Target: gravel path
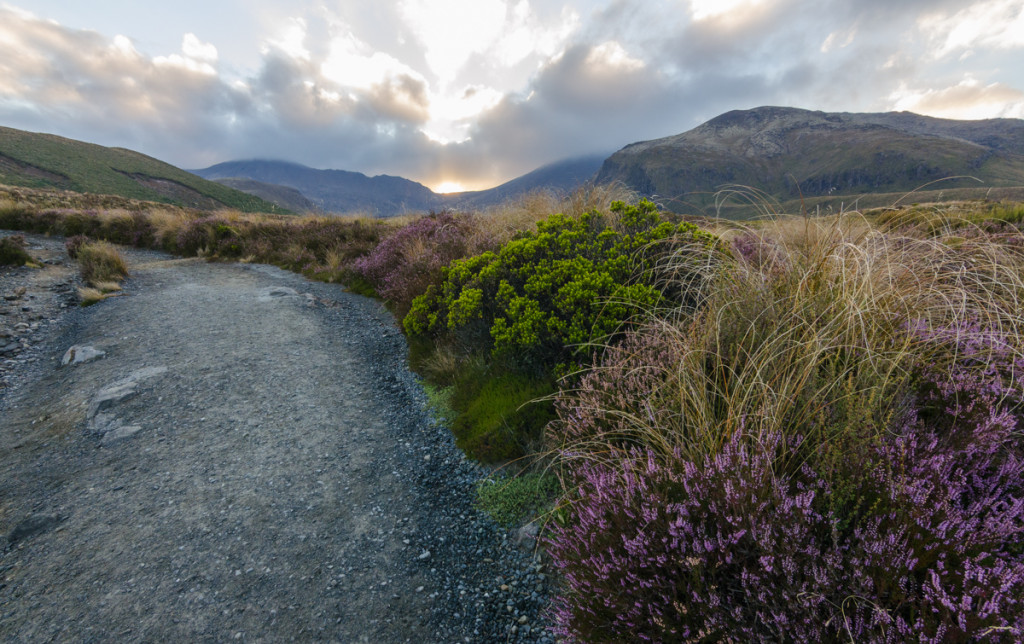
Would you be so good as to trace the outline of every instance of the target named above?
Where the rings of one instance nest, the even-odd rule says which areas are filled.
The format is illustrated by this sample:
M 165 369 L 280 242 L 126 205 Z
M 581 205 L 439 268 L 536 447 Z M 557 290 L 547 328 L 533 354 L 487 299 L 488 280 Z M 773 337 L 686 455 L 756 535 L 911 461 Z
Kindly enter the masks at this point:
M 141 251 L 125 251 L 132 273 L 124 295 L 63 315 L 35 340 L 39 360 L 14 365 L 17 384 L 4 390 L 0 407 L 0 548 L 0 631 L 1 641 L 187 641 L 482 642 L 551 641 L 537 612 L 546 604 L 549 580 L 536 560 L 472 507 L 472 486 L 482 473 L 462 457 L 446 431 L 426 417 L 422 390 L 404 364 L 405 343 L 394 321 L 379 303 L 266 266 L 210 264 Z M 60 368 L 59 357 L 72 345 L 89 345 L 106 353 L 102 359 Z

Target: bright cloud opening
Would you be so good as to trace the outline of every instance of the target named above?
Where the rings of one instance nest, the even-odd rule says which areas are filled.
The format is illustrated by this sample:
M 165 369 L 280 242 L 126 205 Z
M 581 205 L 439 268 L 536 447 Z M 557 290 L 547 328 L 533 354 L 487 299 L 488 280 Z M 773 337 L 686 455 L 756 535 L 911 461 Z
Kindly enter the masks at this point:
M 645 64 L 642 60 L 632 57 L 620 43 L 615 41 L 611 41 L 598 45 L 592 49 L 587 58 L 587 63 L 592 66 L 612 68 L 622 71 L 636 71 L 644 68 Z
M 299 60 L 310 60 L 311 56 L 310 51 L 306 48 L 305 43 L 307 32 L 307 28 L 306 21 L 301 18 L 293 18 L 278 38 L 269 40 L 268 44 L 294 59 Z M 268 48 L 264 46 L 264 53 L 267 53 Z
M 731 13 L 740 9 L 749 8 L 762 4 L 765 0 L 690 0 L 691 16 L 694 21 L 701 21 L 725 15 Z
M 952 14 L 933 14 L 922 17 L 919 21 L 919 27 L 935 41 L 933 55 L 938 59 L 954 52 L 967 51 L 979 46 L 1001 49 L 1024 48 L 1024 4 L 1017 0 L 993 0 L 979 3 Z
M 493 87 L 473 86 L 467 88 L 458 94 L 445 94 L 430 97 L 430 118 L 421 131 L 433 141 L 444 144 L 462 142 L 468 140 L 471 126 L 475 117 L 497 105 L 504 95 Z
M 422 81 L 420 74 L 394 57 L 382 52 L 375 52 L 350 34 L 333 38 L 327 59 L 323 62 L 320 69 L 324 77 L 342 86 L 363 89 L 367 89 L 398 77 L 405 76 Z
M 942 89 L 913 90 L 904 85 L 891 95 L 892 109 L 900 111 L 904 110 L 941 118 L 974 120 L 990 118 L 1024 118 L 1024 92 L 1004 84 L 996 83 L 985 85 L 974 79 L 968 78 L 954 86 Z
M 473 53 L 484 51 L 498 39 L 505 24 L 506 6 L 502 0 L 475 0 L 471 3 L 460 0 L 409 0 L 399 5 L 399 9 L 404 18 L 406 25 L 423 45 L 427 64 L 443 83 L 451 81 Z
M 441 194 L 464 192 L 466 191 L 465 187 L 460 183 L 456 181 L 444 181 L 436 186 L 433 190 L 435 192 Z
M 211 64 L 217 62 L 218 58 L 218 50 L 214 45 L 201 42 L 195 34 L 191 33 L 186 33 L 183 39 L 182 51 L 186 56 L 194 60 Z

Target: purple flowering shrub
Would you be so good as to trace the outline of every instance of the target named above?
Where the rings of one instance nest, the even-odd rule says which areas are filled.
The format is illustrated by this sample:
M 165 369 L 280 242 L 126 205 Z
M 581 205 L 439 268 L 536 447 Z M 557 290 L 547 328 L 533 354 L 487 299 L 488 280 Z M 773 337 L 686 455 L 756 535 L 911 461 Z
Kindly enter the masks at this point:
M 731 240 L 731 251 L 745 263 L 760 269 L 771 270 L 781 266 L 785 263 L 784 255 L 771 241 L 762 236 L 749 231 L 744 231 Z
M 379 296 L 395 305 L 400 315 L 407 311 L 413 299 L 426 291 L 431 284 L 440 283 L 442 269 L 452 261 L 480 251 L 474 239 L 477 228 L 476 222 L 469 216 L 444 211 L 419 218 L 386 237 L 370 253 L 354 262 L 353 271 L 368 282 Z
M 836 528 L 836 517 L 827 509 L 830 486 L 807 469 L 795 477 L 774 475 L 770 451 L 741 441 L 738 434 L 721 453 L 698 464 L 682 460 L 665 464 L 636 449 L 617 464 L 585 463 L 575 469 L 577 497 L 568 507 L 568 522 L 554 530 L 548 546 L 567 587 L 555 610 L 559 633 L 575 642 L 646 641 L 839 641 L 1018 641 L 1024 631 L 1024 557 L 1021 552 L 1024 511 L 1019 491 L 1024 465 L 1018 455 L 1003 457 L 998 440 L 973 453 L 941 449 L 935 437 L 894 440 L 875 454 L 887 465 L 873 468 L 863 484 L 885 511 L 873 511 L 846 534 Z
M 78 253 L 82 246 L 89 243 L 90 239 L 85 235 L 75 235 L 67 238 L 65 241 L 65 248 L 69 257 L 73 259 L 77 259 Z
M 1021 363 L 1007 338 L 973 323 L 930 330 L 913 326 L 909 332 L 954 356 L 946 365 L 932 360 L 915 367 L 914 388 L 890 425 L 841 459 L 814 456 L 836 447 L 792 436 L 762 435 L 740 429 L 700 459 L 653 444 L 635 419 L 645 417 L 647 424 L 672 424 L 673 416 L 658 393 L 672 372 L 668 346 L 647 336 L 606 354 L 605 367 L 586 376 L 573 396 L 559 401 L 557 431 L 564 433 L 569 495 L 549 540 L 550 553 L 563 576 L 564 589 L 554 611 L 559 635 L 576 642 L 697 641 L 1015 642 L 1024 638 L 1024 446 L 1020 441 Z M 603 442 L 601 457 L 581 457 Z M 799 466 L 790 466 L 792 454 L 802 454 Z

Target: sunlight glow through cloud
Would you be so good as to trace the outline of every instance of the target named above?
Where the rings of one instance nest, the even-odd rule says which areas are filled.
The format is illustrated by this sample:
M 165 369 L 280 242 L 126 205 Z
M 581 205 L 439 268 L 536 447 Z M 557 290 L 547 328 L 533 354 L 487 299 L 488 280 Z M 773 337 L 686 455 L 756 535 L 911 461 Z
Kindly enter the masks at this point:
M 741 9 L 748 8 L 762 4 L 766 0 L 690 0 L 691 14 L 694 21 L 701 21 L 726 15 L 730 13 Z
M 955 52 L 968 52 L 978 45 L 1002 49 L 1024 48 L 1024 4 L 1018 0 L 988 0 L 960 10 L 952 14 L 930 14 L 921 18 L 920 23 L 922 30 L 929 34 L 938 45 L 933 55 L 937 58 L 941 58 Z
M 904 84 L 890 96 L 893 110 L 901 111 L 905 110 L 940 118 L 973 120 L 991 118 L 1024 118 L 1024 92 L 1000 83 L 984 85 L 975 79 L 969 78 L 951 87 L 940 89 L 910 89 Z
M 466 191 L 465 187 L 461 183 L 454 181 L 445 181 L 433 187 L 433 191 L 440 194 L 462 192 Z
M 507 8 L 503 0 L 474 0 L 470 3 L 459 0 L 407 0 L 398 5 L 406 25 L 417 37 L 424 47 L 426 61 L 430 68 L 444 84 L 449 82 L 472 55 L 483 51 L 499 39 L 505 22 Z
M 900 2 L 837 0 L 397 0 L 302 0 L 292 3 L 252 0 L 242 5 L 232 0 L 181 0 L 168 7 L 111 0 L 76 3 L 59 0 L 0 0 L 0 125 L 133 148 L 188 168 L 239 158 L 283 158 L 313 166 L 400 175 L 446 189 L 489 187 L 561 158 L 611 152 L 629 143 L 677 134 L 725 111 L 770 104 L 834 111 L 911 110 L 940 117 L 1024 117 L 1024 4 L 1019 0 L 919 0 Z
M 331 41 L 329 54 L 320 68 L 324 76 L 342 86 L 367 89 L 390 79 L 402 76 L 422 80 L 420 74 L 394 57 L 383 52 L 375 51 L 359 41 L 351 33 L 343 36 L 337 36 Z
M 269 41 L 269 45 L 273 46 L 292 58 L 300 60 L 310 60 L 310 52 L 306 47 L 304 42 L 307 34 L 307 28 L 306 21 L 301 18 L 293 18 L 289 23 L 280 36 Z M 268 47 L 264 47 L 264 54 L 268 51 Z

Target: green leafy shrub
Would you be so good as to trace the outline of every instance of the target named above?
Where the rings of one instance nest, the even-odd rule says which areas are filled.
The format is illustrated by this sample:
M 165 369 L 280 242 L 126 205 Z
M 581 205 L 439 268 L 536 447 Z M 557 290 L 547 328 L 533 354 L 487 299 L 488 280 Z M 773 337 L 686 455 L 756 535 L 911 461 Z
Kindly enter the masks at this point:
M 5 265 L 22 266 L 32 261 L 31 256 L 25 251 L 25 241 L 23 236 L 19 235 L 0 238 L 0 265 Z
M 477 507 L 485 512 L 499 524 L 505 527 L 512 527 L 535 518 L 546 510 L 550 503 L 560 492 L 560 483 L 557 477 L 549 472 L 531 472 L 515 477 L 493 477 L 480 481 L 477 486 Z
M 432 287 L 415 299 L 403 325 L 410 336 L 446 337 L 473 350 L 487 351 L 500 362 L 526 373 L 547 374 L 555 367 L 568 368 L 579 346 L 614 333 L 639 307 L 657 307 L 664 295 L 653 283 L 656 263 L 675 244 L 699 242 L 709 246 L 715 238 L 690 223 L 674 224 L 662 221 L 653 202 L 643 201 L 636 205 L 613 202 L 610 217 L 592 210 L 577 218 L 558 214 L 538 223 L 536 232 L 525 233 L 504 244 L 499 250 L 452 262 L 444 271 L 441 288 Z

